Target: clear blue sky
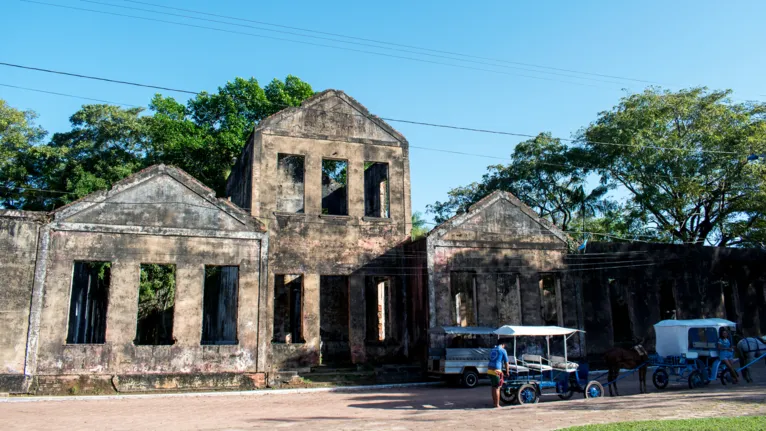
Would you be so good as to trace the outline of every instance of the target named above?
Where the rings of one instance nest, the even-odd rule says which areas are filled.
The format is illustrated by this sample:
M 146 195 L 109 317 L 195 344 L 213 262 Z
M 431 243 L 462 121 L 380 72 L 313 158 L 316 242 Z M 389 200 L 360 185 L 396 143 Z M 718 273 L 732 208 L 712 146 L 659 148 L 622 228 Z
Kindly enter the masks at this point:
M 577 75 L 573 73 L 521 66 L 535 71 L 496 67 L 418 56 L 423 59 L 500 70 L 503 74 L 445 66 L 249 36 L 51 7 L 14 0 L 4 0 L 0 6 L 0 28 L 4 29 L 0 61 L 199 91 L 212 91 L 234 77 L 255 77 L 263 84 L 291 73 L 310 83 L 315 90 L 334 88 L 344 90 L 379 116 L 532 134 L 547 130 L 560 137 L 568 137 L 595 119 L 598 112 L 613 107 L 626 91 L 641 91 L 646 83 L 593 77 L 607 82 L 550 74 Z M 659 83 L 673 89 L 698 85 L 735 90 L 734 98 L 766 100 L 766 25 L 766 1 L 659 1 L 625 2 L 606 1 L 492 2 L 402 1 L 372 2 L 144 0 L 148 2 L 273 23 L 530 64 L 632 78 Z M 426 204 L 445 199 L 448 189 L 480 180 L 488 165 L 502 161 L 411 149 L 412 200 L 414 210 L 424 211 Z M 146 106 L 155 90 L 145 89 L 0 67 L 0 83 Z M 391 123 L 407 137 L 411 145 L 507 157 L 520 138 L 439 129 Z M 39 112 L 39 123 L 51 132 L 68 130 L 68 117 L 87 101 L 0 87 L 0 96 L 15 107 Z M 168 20 L 406 56 L 411 54 L 309 39 L 258 30 L 127 10 L 76 0 L 40 0 L 63 5 Z M 101 0 L 116 5 L 145 8 L 149 6 L 115 0 Z M 163 92 L 184 100 L 186 95 Z

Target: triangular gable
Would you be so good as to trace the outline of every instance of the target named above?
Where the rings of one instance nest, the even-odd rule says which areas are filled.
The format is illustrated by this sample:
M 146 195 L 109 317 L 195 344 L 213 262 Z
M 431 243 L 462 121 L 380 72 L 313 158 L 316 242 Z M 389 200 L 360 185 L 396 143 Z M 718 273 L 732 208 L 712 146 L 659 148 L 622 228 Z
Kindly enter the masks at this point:
M 466 213 L 458 214 L 435 228 L 428 236 L 441 240 L 468 241 L 526 242 L 566 244 L 568 238 L 566 234 L 548 221 L 540 217 L 521 201 L 510 193 L 502 191 L 496 191 L 470 207 Z
M 361 104 L 340 90 L 325 90 L 304 101 L 300 107 L 293 107 L 287 108 L 261 121 L 255 131 L 267 131 L 290 136 L 329 137 L 370 141 L 374 143 L 387 143 L 400 146 L 408 146 L 405 137 L 384 121 L 373 115 Z
M 132 226 L 194 230 L 240 232 L 265 232 L 263 224 L 226 200 L 216 198 L 214 191 L 205 186 L 181 169 L 163 165 L 155 165 L 137 173 L 113 185 L 110 190 L 93 193 L 53 212 L 55 222 L 69 225 L 76 224 L 120 226 Z

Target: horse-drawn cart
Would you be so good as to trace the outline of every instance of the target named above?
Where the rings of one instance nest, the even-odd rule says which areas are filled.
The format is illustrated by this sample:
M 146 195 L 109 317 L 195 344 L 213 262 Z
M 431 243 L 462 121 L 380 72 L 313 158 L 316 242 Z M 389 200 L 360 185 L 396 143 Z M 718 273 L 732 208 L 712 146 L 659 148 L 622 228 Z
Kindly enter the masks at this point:
M 552 326 L 517 326 L 505 325 L 493 332 L 500 337 L 513 337 L 513 355 L 509 357 L 511 364 L 511 374 L 502 386 L 500 393 L 501 401 L 507 404 L 526 404 L 537 403 L 542 395 L 557 395 L 563 399 L 570 399 L 575 392 L 584 394 L 585 398 L 594 398 L 603 396 L 604 392 L 603 386 L 597 381 L 588 381 L 588 368 L 586 363 L 576 363 L 568 361 L 567 340 L 579 330 Z M 521 360 L 517 359 L 517 337 L 546 337 L 547 356 L 526 354 L 521 356 Z M 551 337 L 561 336 L 563 343 L 563 356 L 551 356 L 550 351 L 550 343 Z
M 664 320 L 654 325 L 656 336 L 656 355 L 650 356 L 650 365 L 656 367 L 652 377 L 653 385 L 660 390 L 666 388 L 671 381 L 686 382 L 691 389 L 698 388 L 708 384 L 713 380 L 720 379 L 725 384 L 726 375 L 730 372 L 718 357 L 717 345 L 719 329 L 723 327 L 733 329 L 736 323 L 723 319 L 711 318 L 709 319 L 675 320 Z

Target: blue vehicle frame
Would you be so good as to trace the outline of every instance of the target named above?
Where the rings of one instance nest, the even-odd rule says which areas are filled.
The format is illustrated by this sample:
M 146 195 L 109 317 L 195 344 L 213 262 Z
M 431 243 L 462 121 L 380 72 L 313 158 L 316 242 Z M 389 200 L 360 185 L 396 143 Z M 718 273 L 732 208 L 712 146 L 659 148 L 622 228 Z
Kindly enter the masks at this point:
M 581 362 L 576 364 L 568 361 L 566 342 L 573 334 L 581 331 L 573 329 L 550 326 L 545 327 L 513 326 L 506 325 L 494 332 L 500 336 L 512 336 L 514 341 L 512 361 L 517 361 L 516 337 L 523 336 L 546 337 L 547 358 L 536 355 L 524 355 L 522 361 L 511 364 L 512 371 L 501 388 L 500 398 L 503 403 L 513 405 L 537 403 L 542 395 L 555 395 L 562 399 L 570 399 L 574 393 L 582 393 L 585 398 L 597 398 L 604 395 L 604 387 L 597 381 L 588 379 L 589 373 L 587 363 Z M 563 336 L 564 357 L 555 357 L 550 355 L 550 339 L 554 336 Z

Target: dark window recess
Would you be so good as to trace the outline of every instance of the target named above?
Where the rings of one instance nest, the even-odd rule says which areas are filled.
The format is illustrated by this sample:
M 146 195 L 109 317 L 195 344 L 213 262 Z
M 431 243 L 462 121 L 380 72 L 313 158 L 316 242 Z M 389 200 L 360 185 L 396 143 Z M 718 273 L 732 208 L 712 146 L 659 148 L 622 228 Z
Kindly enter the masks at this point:
M 351 361 L 351 353 L 349 341 L 349 284 L 347 276 L 327 276 L 321 275 L 320 280 L 320 360 L 322 364 L 348 365 Z
M 555 326 L 559 324 L 558 319 L 558 300 L 556 292 L 556 285 L 557 281 L 555 275 L 551 274 L 545 274 L 540 277 L 539 283 L 541 302 L 541 317 L 545 325 Z
M 661 319 L 673 319 L 676 315 L 676 304 L 673 286 L 673 280 L 662 280 L 660 284 L 660 305 Z
M 364 168 L 364 188 L 365 210 L 365 216 L 371 217 L 390 218 L 389 184 L 388 169 L 388 163 L 370 162 L 365 162 Z
M 348 215 L 348 202 L 347 190 L 348 178 L 347 174 L 348 162 L 346 161 L 322 159 L 322 214 L 333 215 Z
M 232 345 L 237 343 L 238 291 L 238 266 L 205 266 L 205 273 L 203 303 L 203 316 L 201 345 Z
M 300 213 L 304 213 L 304 193 L 305 189 L 304 174 L 304 156 L 295 155 L 279 154 L 277 164 L 277 212 Z
M 467 326 L 476 326 L 477 318 L 476 287 L 476 274 L 472 272 L 464 272 L 452 271 L 450 275 L 452 303 L 454 311 L 453 315 L 455 318 L 454 323 L 458 326 L 466 327 Z
M 619 284 L 616 279 L 608 279 L 612 318 L 613 338 L 614 345 L 618 345 L 629 348 L 633 342 L 633 334 L 631 325 L 629 308 L 624 289 Z
M 370 342 L 381 342 L 391 337 L 390 330 L 391 326 L 390 303 L 390 298 L 391 286 L 390 279 L 386 277 L 366 277 L 366 284 L 365 300 L 366 310 L 366 340 Z
M 67 344 L 101 344 L 105 342 L 106 316 L 108 305 L 108 295 L 110 280 L 110 262 L 75 262 L 72 281 L 67 340 Z
M 172 335 L 176 286 L 175 281 L 176 265 L 142 264 L 140 268 L 140 280 L 136 337 L 134 341 L 135 345 L 169 345 L 175 343 Z
M 303 343 L 302 324 L 302 313 L 303 275 L 275 275 L 274 294 L 274 318 L 273 341 L 277 342 L 294 343 Z

